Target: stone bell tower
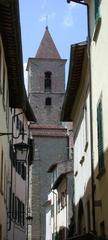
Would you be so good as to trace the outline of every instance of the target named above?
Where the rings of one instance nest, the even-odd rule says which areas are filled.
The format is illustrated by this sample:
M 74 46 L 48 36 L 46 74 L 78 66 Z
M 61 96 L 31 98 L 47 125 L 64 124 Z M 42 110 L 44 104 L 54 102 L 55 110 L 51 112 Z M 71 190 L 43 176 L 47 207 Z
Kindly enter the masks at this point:
M 44 35 L 41 41 L 40 45 L 34 58 L 29 58 L 27 67 L 28 73 L 28 88 L 29 100 L 32 107 L 37 120 L 37 124 L 31 126 L 35 144 L 35 149 L 34 160 L 32 168 L 32 211 L 33 215 L 32 234 L 32 240 L 45 240 L 45 210 L 43 206 L 47 200 L 48 193 L 50 188 L 50 179 L 48 175 L 47 171 L 50 165 L 54 163 L 68 158 L 67 145 L 68 147 L 68 138 L 65 130 L 62 126 L 60 122 L 60 114 L 64 96 L 65 88 L 65 66 L 66 60 L 61 58 L 53 40 L 47 27 L 46 27 Z
M 60 120 L 60 113 L 64 95 L 65 87 L 65 66 L 66 60 L 61 59 L 57 49 L 49 32 L 48 28 L 47 26 L 44 35 L 37 52 L 35 57 L 33 58 L 29 58 L 28 66 L 29 80 L 28 89 L 30 102 L 31 104 L 37 119 L 37 123 L 40 124 L 59 124 Z

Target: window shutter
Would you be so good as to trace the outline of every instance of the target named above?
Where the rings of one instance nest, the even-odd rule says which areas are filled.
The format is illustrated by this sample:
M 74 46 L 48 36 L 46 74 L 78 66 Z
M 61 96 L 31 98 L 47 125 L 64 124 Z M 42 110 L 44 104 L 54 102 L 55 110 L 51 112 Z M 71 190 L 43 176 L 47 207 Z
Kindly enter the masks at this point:
M 100 101 L 98 105 L 97 112 L 97 123 L 98 139 L 98 155 L 99 169 L 100 173 L 104 168 L 104 158 L 103 143 L 103 129 L 102 114 L 102 101 Z
M 95 0 L 95 19 L 97 22 L 97 18 L 98 19 L 100 15 L 99 12 L 99 0 Z
M 12 199 L 12 217 L 14 220 L 15 216 L 15 196 L 13 192 Z
M 24 166 L 24 179 L 26 182 L 26 166 Z

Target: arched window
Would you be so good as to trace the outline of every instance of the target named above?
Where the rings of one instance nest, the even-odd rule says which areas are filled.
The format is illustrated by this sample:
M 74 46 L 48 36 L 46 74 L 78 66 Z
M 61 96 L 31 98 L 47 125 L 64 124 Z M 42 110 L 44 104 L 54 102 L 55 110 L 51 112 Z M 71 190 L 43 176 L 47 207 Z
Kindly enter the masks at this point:
M 49 97 L 47 98 L 46 98 L 45 102 L 46 106 L 51 106 L 51 98 Z
M 49 72 L 45 72 L 45 80 L 44 84 L 45 88 L 45 91 L 51 91 L 51 77 L 52 73 L 48 71 Z

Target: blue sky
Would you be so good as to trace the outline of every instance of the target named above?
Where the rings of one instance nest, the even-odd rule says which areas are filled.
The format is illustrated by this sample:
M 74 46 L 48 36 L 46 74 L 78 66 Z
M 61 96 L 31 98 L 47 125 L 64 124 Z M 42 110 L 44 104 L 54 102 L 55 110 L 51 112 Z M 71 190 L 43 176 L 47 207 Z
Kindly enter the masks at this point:
M 87 35 L 86 22 L 86 7 L 79 4 L 73 3 L 68 4 L 66 0 L 19 0 L 20 6 L 20 12 L 21 28 L 22 38 L 23 56 L 23 60 L 25 64 L 27 62 L 29 57 L 34 57 L 39 46 L 39 45 L 44 33 L 46 24 L 46 15 L 48 19 L 47 22 L 49 30 L 58 50 L 62 58 L 69 60 L 70 54 L 70 45 L 78 42 L 86 40 Z M 66 73 L 66 77 L 67 79 L 68 69 L 68 62 L 67 60 Z

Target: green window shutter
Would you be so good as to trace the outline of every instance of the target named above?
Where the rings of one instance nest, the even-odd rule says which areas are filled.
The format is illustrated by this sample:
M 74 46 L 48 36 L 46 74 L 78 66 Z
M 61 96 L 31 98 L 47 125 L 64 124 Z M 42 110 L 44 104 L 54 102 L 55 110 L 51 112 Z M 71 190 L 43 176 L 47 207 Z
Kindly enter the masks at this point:
M 104 157 L 103 142 L 103 129 L 102 114 L 102 102 L 100 99 L 100 101 L 97 108 L 97 123 L 98 139 L 98 158 L 99 168 L 99 172 L 102 172 L 104 169 Z
M 100 16 L 99 8 L 99 4 L 100 0 L 95 0 L 95 20 L 97 21 Z

